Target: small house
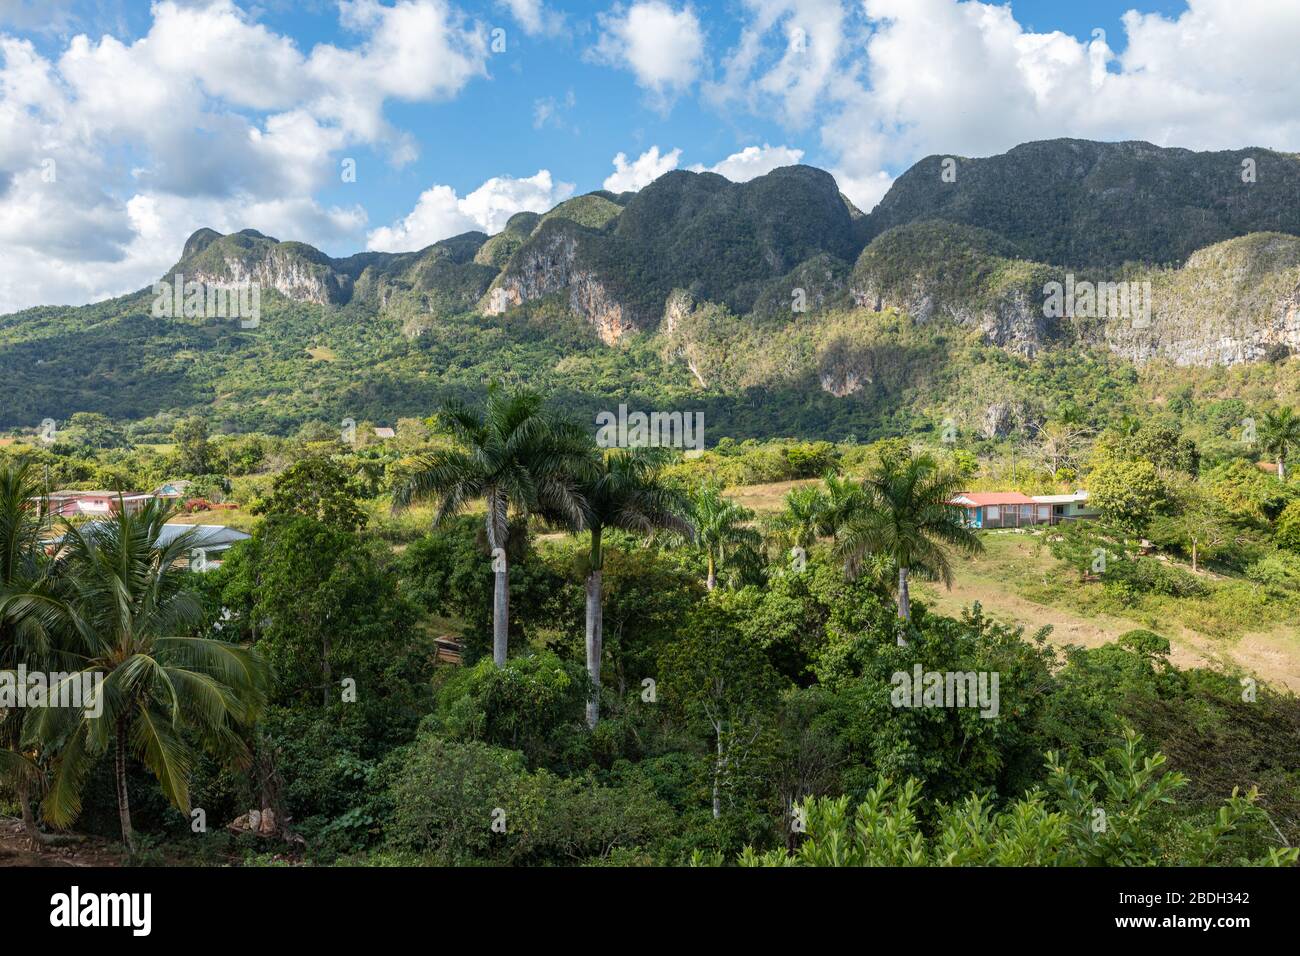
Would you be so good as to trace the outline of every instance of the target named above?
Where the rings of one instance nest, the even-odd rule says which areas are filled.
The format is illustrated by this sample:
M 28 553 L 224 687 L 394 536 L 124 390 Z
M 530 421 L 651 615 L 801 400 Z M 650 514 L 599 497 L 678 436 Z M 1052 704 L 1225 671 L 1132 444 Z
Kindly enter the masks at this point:
M 230 527 L 218 525 L 192 525 L 170 522 L 163 525 L 156 541 L 158 547 L 166 547 L 186 532 L 192 532 L 190 540 L 191 568 L 198 571 L 205 571 L 220 567 L 226 552 L 237 543 L 251 539 L 251 535 Z
M 80 515 L 105 516 L 116 513 L 122 506 L 129 514 L 141 510 L 153 496 L 147 493 L 131 492 L 99 491 L 64 491 L 52 491 L 48 497 L 48 508 L 51 515 L 59 517 L 68 517 Z
M 1038 506 L 1032 498 L 1019 492 L 959 492 L 949 503 L 962 509 L 966 526 L 980 529 L 993 528 L 1012 528 L 1047 522 L 1050 518 L 1050 507 L 1046 505 Z
M 1050 523 L 1054 525 L 1073 520 L 1097 518 L 1097 511 L 1088 505 L 1088 491 L 1078 490 L 1069 494 L 1043 495 L 1033 496 L 1033 501 L 1039 505 L 1046 505 L 1050 507 Z

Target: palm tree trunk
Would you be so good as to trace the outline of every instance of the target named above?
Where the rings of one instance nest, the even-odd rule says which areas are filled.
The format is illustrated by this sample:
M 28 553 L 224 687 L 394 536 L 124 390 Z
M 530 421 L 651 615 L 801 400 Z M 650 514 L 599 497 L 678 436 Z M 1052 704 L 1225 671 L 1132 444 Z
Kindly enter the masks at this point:
M 586 718 L 588 726 L 594 729 L 599 719 L 599 700 L 601 683 L 602 631 L 603 620 L 602 605 L 602 570 L 596 569 L 589 573 L 586 584 L 586 658 L 590 687 L 586 710 Z
M 1278 474 L 1279 480 L 1285 482 L 1285 466 L 1283 457 L 1279 455 L 1277 462 Z
M 495 665 L 499 668 L 505 668 L 508 648 L 508 569 L 504 569 L 506 558 L 502 557 L 503 569 L 495 573 L 493 615 L 493 657 Z
M 1194 573 L 1198 570 L 1198 548 L 1196 539 L 1193 539 L 1192 544 L 1192 569 Z
M 717 581 L 714 557 L 711 550 L 708 555 L 708 569 L 706 583 L 707 591 L 715 590 Z
M 30 783 L 26 778 L 20 776 L 16 785 L 16 795 L 20 806 L 21 816 L 25 833 L 32 842 L 39 846 L 47 843 L 46 835 L 39 830 L 32 807 L 32 799 Z
M 504 668 L 507 659 L 509 606 L 508 591 L 508 558 L 506 552 L 508 530 L 506 526 L 504 509 L 499 501 L 491 507 L 488 519 L 489 545 L 493 553 L 494 583 L 493 618 L 493 660 L 497 668 Z
M 910 599 L 908 583 L 908 570 L 905 566 L 899 568 L 897 604 L 898 608 L 898 618 L 902 621 L 910 621 Z M 906 646 L 906 641 L 901 631 L 898 637 L 898 646 Z
M 131 820 L 126 775 L 126 717 L 118 717 L 116 725 L 115 774 L 119 815 L 123 841 L 129 853 L 135 854 L 135 843 Z
M 586 660 L 590 686 L 586 710 L 586 718 L 589 728 L 595 729 L 599 718 L 599 699 L 601 684 L 600 674 L 602 654 L 603 628 L 602 589 L 603 567 L 603 557 L 601 549 L 601 530 L 594 526 L 591 533 L 591 567 L 586 584 Z

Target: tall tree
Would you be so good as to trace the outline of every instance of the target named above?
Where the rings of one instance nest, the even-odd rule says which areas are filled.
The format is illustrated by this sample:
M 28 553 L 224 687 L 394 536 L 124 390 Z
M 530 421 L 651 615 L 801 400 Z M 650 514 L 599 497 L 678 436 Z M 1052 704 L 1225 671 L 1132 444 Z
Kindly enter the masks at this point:
M 723 496 L 717 485 L 703 485 L 691 498 L 690 515 L 695 531 L 697 544 L 705 553 L 707 561 L 706 587 L 711 591 L 717 587 L 717 570 L 728 556 L 743 548 L 757 548 L 761 542 L 760 534 L 747 524 L 755 518 L 753 512 Z
M 941 580 L 950 587 L 952 576 L 949 550 L 972 554 L 982 552 L 982 545 L 974 531 L 964 525 L 958 509 L 949 503 L 959 490 L 960 478 L 940 470 L 930 456 L 907 453 L 885 456 L 862 482 L 863 499 L 849 512 L 837 532 L 837 550 L 850 573 L 855 575 L 864 562 L 874 556 L 885 555 L 897 570 L 897 594 L 898 618 L 910 620 L 909 575 L 914 573 L 926 579 Z M 900 632 L 899 643 L 905 642 Z
M 1285 462 L 1300 449 L 1300 419 L 1290 407 L 1284 407 L 1275 412 L 1265 412 L 1258 436 L 1262 449 L 1276 458 L 1278 478 L 1285 482 Z
M 189 812 L 188 779 L 194 756 L 182 733 L 190 729 L 206 750 L 245 763 L 248 754 L 234 725 L 251 725 L 264 702 L 266 672 L 259 655 L 250 647 L 188 633 L 202 620 L 201 604 L 186 582 L 192 540 L 187 533 L 161 545 L 159 535 L 169 513 L 167 506 L 155 500 L 134 515 L 121 507 L 112 518 L 81 527 L 64 525 L 66 555 L 62 560 L 69 591 L 70 654 L 78 663 L 72 679 L 102 682 L 90 708 L 47 707 L 31 711 L 23 729 L 25 741 L 61 741 L 44 815 L 57 825 L 68 825 L 81 809 L 81 786 L 93 758 L 112 749 L 122 839 L 131 852 L 135 846 L 126 782 L 127 757 L 139 758 L 156 777 L 166 797 L 185 814 Z
M 590 533 L 590 563 L 586 583 L 586 658 L 591 687 L 586 709 L 587 724 L 594 729 L 599 718 L 599 697 L 603 643 L 603 534 L 606 529 L 616 529 L 648 535 L 660 530 L 691 536 L 694 530 L 685 516 L 686 503 L 680 494 L 662 484 L 658 472 L 664 456 L 656 449 L 612 450 L 598 457 L 578 488 L 583 499 L 585 524 Z
M 417 457 L 408 477 L 395 489 L 393 506 L 398 512 L 417 502 L 433 499 L 437 502 L 436 526 L 482 498 L 486 504 L 486 526 L 494 573 L 493 654 L 497 667 L 504 666 L 507 657 L 509 620 L 507 536 L 509 512 L 524 514 L 537 511 L 563 516 L 572 528 L 584 527 L 583 499 L 577 487 L 579 478 L 590 467 L 589 438 L 582 430 L 545 412 L 541 396 L 526 387 L 508 392 L 495 381 L 488 387 L 485 405 L 481 412 L 454 401 L 444 405 L 437 416 L 461 447 L 433 452 Z
M 824 490 L 816 486 L 805 486 L 790 489 L 784 498 L 785 508 L 772 519 L 771 526 L 783 547 L 808 549 L 816 542 L 828 504 L 828 496 Z
M 53 658 L 53 632 L 61 618 L 58 585 L 42 543 L 50 527 L 48 517 L 32 502 L 40 495 L 40 483 L 30 467 L 25 465 L 0 467 L 0 668 L 7 669 L 22 664 L 33 670 L 42 670 Z M 32 807 L 33 796 L 44 783 L 39 748 L 21 745 L 22 712 L 15 708 L 0 713 L 0 775 L 10 783 L 19 802 L 21 817 L 28 837 L 39 844 L 55 841 L 38 829 Z

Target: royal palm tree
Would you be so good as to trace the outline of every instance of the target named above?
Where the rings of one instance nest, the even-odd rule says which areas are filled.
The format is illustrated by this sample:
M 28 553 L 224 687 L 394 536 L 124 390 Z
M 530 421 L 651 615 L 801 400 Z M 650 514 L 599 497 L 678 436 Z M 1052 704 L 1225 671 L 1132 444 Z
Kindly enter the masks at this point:
M 1290 407 L 1284 407 L 1275 412 L 1265 412 L 1258 436 L 1262 448 L 1276 459 L 1279 480 L 1285 481 L 1285 462 L 1300 449 L 1300 419 Z
M 717 485 L 705 484 L 693 495 L 690 502 L 690 520 L 695 529 L 696 545 L 705 552 L 707 559 L 706 587 L 710 592 L 717 586 L 717 572 L 728 556 L 743 548 L 757 548 L 761 543 L 761 535 L 746 523 L 754 519 L 754 512 L 724 497 Z
M 509 614 L 507 540 L 510 511 L 525 515 L 535 511 L 561 517 L 576 530 L 584 527 L 583 501 L 577 486 L 579 478 L 590 465 L 589 438 L 580 428 L 546 414 L 540 395 L 525 387 L 508 393 L 496 382 L 488 386 L 485 407 L 481 412 L 452 401 L 444 405 L 438 414 L 461 448 L 437 451 L 417 457 L 408 478 L 395 489 L 393 508 L 399 511 L 423 500 L 437 500 L 435 527 L 482 498 L 486 503 L 486 527 L 494 574 L 493 657 L 497 667 L 504 667 L 507 655 Z
M 960 489 L 958 476 L 941 471 L 931 457 L 909 453 L 885 456 L 862 483 L 863 499 L 847 515 L 837 531 L 837 551 L 850 574 L 856 574 L 866 561 L 884 556 L 897 570 L 897 603 L 899 620 L 910 620 L 909 574 L 951 585 L 952 575 L 949 550 L 973 554 L 983 550 L 976 534 L 962 523 L 959 510 L 948 503 Z M 900 631 L 899 644 L 905 643 Z
M 598 456 L 580 484 L 585 524 L 590 533 L 590 565 L 586 582 L 586 658 L 591 687 L 586 713 L 587 724 L 594 729 L 599 718 L 600 673 L 603 647 L 603 532 L 609 528 L 649 535 L 662 530 L 688 537 L 693 536 L 693 528 L 685 516 L 687 505 L 682 496 L 661 482 L 658 472 L 664 457 L 658 449 L 611 450 Z
M 183 533 L 165 545 L 158 540 L 170 509 L 156 499 L 135 514 L 120 505 L 112 517 L 79 528 L 66 523 L 60 569 L 68 585 L 69 656 L 77 662 L 70 678 L 95 689 L 83 708 L 47 707 L 30 711 L 24 726 L 24 741 L 60 741 L 50 787 L 44 802 L 45 817 L 60 827 L 69 824 L 80 811 L 82 784 L 94 758 L 112 749 L 122 840 L 133 853 L 135 844 L 126 785 L 127 756 L 136 757 L 153 773 L 166 797 L 184 813 L 189 814 L 188 778 L 194 755 L 182 732 L 188 730 L 205 750 L 242 764 L 248 757 L 236 726 L 252 724 L 265 701 L 266 669 L 254 648 L 189 633 L 202 621 L 202 608 L 187 579 L 193 536 Z

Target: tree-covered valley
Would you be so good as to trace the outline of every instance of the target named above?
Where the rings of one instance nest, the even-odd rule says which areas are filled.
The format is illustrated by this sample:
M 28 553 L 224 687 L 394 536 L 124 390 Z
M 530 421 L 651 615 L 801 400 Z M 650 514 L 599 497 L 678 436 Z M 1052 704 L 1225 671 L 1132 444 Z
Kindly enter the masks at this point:
M 102 712 L 3 709 L 0 795 L 29 854 L 102 852 L 115 862 L 204 865 L 837 866 L 1295 866 L 1300 838 L 1300 281 L 1299 159 L 1264 149 L 1203 154 L 1136 144 L 1053 139 L 982 160 L 933 156 L 907 170 L 870 214 L 854 208 L 826 171 L 795 165 L 737 184 L 715 174 L 674 171 L 634 193 L 596 192 L 410 253 L 331 256 L 256 232 L 195 232 L 162 283 L 260 282 L 259 320 L 159 313 L 157 288 L 78 308 L 37 307 L 0 319 L 0 666 L 99 675 Z M 619 409 L 703 414 L 703 448 L 602 446 L 594 422 Z M 1047 315 L 1046 287 L 1075 281 L 1149 283 L 1149 315 Z M 961 495 L 1082 500 L 1086 520 L 974 526 Z M 53 514 L 51 491 L 147 492 L 173 485 L 184 492 L 97 519 Z M 247 533 L 211 568 L 191 525 L 220 525 Z

